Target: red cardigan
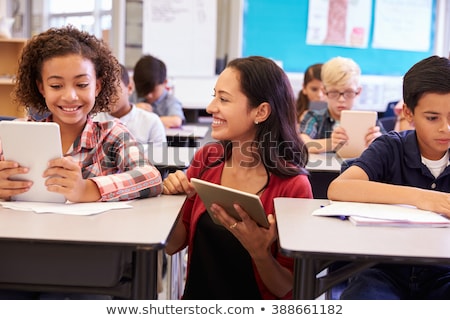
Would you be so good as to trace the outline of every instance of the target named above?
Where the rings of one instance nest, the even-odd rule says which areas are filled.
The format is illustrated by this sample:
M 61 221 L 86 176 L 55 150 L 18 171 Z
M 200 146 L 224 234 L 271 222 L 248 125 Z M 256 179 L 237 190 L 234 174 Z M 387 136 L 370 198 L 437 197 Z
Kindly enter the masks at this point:
M 271 214 L 275 215 L 273 198 L 278 197 L 312 198 L 312 192 L 309 180 L 306 175 L 299 175 L 287 178 L 281 178 L 272 174 L 269 183 L 261 195 L 261 200 L 267 215 Z M 196 177 L 208 181 L 219 184 L 224 164 L 223 163 L 205 170 L 200 177 L 200 173 L 205 166 L 213 163 L 223 155 L 223 148 L 218 144 L 207 144 L 196 153 L 187 172 L 187 178 Z M 188 234 L 187 238 L 188 254 L 188 259 L 187 268 L 189 273 L 191 251 L 196 225 L 200 216 L 207 210 L 198 195 L 196 195 L 187 200 L 183 208 L 183 220 Z M 293 259 L 282 255 L 278 249 L 278 241 L 276 241 L 271 250 L 279 263 L 293 272 Z M 256 280 L 263 299 L 278 299 L 266 287 L 262 281 L 254 264 L 253 266 Z M 292 291 L 282 298 L 288 299 L 292 297 Z

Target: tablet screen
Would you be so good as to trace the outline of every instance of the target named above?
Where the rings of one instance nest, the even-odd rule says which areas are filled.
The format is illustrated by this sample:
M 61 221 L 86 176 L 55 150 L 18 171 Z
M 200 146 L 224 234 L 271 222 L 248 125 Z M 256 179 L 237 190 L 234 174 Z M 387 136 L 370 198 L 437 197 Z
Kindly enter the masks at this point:
M 362 152 L 366 149 L 365 141 L 365 137 L 369 129 L 370 128 L 376 125 L 377 116 L 377 112 L 371 111 L 365 111 L 345 110 L 341 112 L 340 125 L 344 128 L 349 139 L 345 145 L 339 146 L 336 152 L 341 158 L 352 158 L 359 157 Z
M 62 194 L 47 191 L 45 184 L 46 179 L 41 176 L 46 169 L 49 160 L 62 157 L 59 124 L 52 122 L 7 121 L 0 121 L 0 138 L 5 160 L 12 160 L 17 162 L 22 166 L 30 168 L 29 173 L 13 176 L 12 179 L 33 181 L 33 184 L 29 191 L 13 197 L 12 200 L 24 201 L 47 202 L 55 202 L 62 203 L 66 201 Z
M 213 221 L 218 224 L 222 224 L 214 219 L 214 214 L 209 209 L 213 203 L 215 203 L 221 206 L 234 218 L 239 221 L 242 221 L 236 210 L 234 209 L 233 204 L 239 204 L 250 216 L 257 224 L 268 229 L 269 225 L 266 214 L 259 197 L 257 195 L 230 188 L 195 178 L 191 178 L 191 182 L 194 186 L 199 196 L 205 205 L 205 206 Z

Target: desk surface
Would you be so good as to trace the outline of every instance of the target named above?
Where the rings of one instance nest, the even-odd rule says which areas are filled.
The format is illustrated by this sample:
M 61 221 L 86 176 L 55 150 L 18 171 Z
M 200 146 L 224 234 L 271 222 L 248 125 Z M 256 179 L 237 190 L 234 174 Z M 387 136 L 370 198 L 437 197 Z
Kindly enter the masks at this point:
M 341 166 L 344 160 L 336 155 L 337 154 L 330 152 L 332 153 L 324 153 L 316 154 L 310 153 L 308 161 L 306 168 L 309 171 L 320 171 L 335 172 L 339 173 L 341 169 Z
M 131 203 L 134 208 L 128 209 L 118 209 L 90 216 L 75 216 L 59 214 L 38 213 L 22 211 L 17 211 L 0 207 L 0 239 L 9 239 L 69 242 L 98 243 L 129 245 L 141 245 L 163 247 L 170 231 L 186 196 L 162 195 L 158 197 L 136 200 Z
M 450 260 L 450 228 L 406 228 L 384 227 L 360 227 L 353 225 L 349 220 L 343 221 L 337 218 L 312 216 L 312 211 L 330 202 L 328 200 L 283 198 L 275 198 L 275 206 L 281 251 L 295 258 L 293 294 L 294 299 L 314 299 L 336 284 L 340 283 L 359 271 L 379 263 L 449 264 Z M 320 271 L 338 261 L 347 261 L 344 266 L 323 276 L 319 276 Z
M 280 244 L 283 251 L 293 256 L 311 255 L 316 256 L 332 255 L 339 257 L 351 259 L 356 256 L 375 257 L 382 259 L 387 258 L 392 262 L 396 261 L 433 262 L 450 262 L 450 228 L 415 228 L 355 226 L 349 221 L 343 221 L 336 218 L 312 216 L 312 211 L 329 202 L 328 200 L 287 198 L 275 198 L 275 205 Z
M 148 148 L 148 157 L 151 163 L 157 167 L 168 168 L 184 169 L 188 167 L 196 152 L 198 148 L 194 147 L 182 147 L 160 146 L 153 146 Z
M 168 137 L 180 137 L 195 138 L 193 139 L 200 138 L 204 138 L 208 132 L 211 126 L 186 125 L 181 126 L 183 127 L 177 128 L 167 128 L 165 129 L 167 138 Z

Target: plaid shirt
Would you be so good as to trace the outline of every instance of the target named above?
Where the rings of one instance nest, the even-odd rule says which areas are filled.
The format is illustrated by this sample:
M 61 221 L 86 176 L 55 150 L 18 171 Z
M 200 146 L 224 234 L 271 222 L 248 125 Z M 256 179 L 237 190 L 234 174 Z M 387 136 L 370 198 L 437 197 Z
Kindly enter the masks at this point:
M 313 139 L 319 139 L 330 138 L 334 127 L 337 123 L 329 114 L 328 108 L 321 110 L 309 110 L 305 115 L 303 119 L 300 124 L 300 132 L 306 134 Z
M 315 139 L 320 139 L 331 138 L 331 134 L 334 128 L 334 127 L 338 125 L 338 121 L 337 121 L 331 117 L 328 108 L 321 110 L 309 110 L 305 115 L 303 119 L 300 124 L 300 133 L 307 134 L 310 138 Z M 387 133 L 387 131 L 379 120 L 377 120 L 376 125 L 380 127 L 380 132 L 383 134 Z
M 90 179 L 96 183 L 101 195 L 100 201 L 108 201 L 129 200 L 137 198 L 145 198 L 160 195 L 162 191 L 162 180 L 159 171 L 149 163 L 143 149 L 130 135 L 129 131 L 119 121 L 95 122 L 89 117 L 81 134 L 74 142 L 71 148 L 65 156 L 71 156 L 75 161 L 79 162 L 84 179 Z M 51 116 L 44 120 L 51 121 Z

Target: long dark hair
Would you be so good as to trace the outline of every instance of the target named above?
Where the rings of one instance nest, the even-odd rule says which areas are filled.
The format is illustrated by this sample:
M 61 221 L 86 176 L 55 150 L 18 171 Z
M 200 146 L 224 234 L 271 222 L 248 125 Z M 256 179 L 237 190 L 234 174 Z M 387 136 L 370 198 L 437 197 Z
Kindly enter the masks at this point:
M 323 64 L 321 63 L 317 63 L 319 64 L 314 64 L 308 67 L 305 72 L 304 75 L 303 83 L 303 87 L 299 92 L 298 97 L 296 103 L 297 118 L 300 119 L 301 115 L 305 112 L 304 111 L 308 110 L 310 101 L 309 100 L 308 96 L 303 93 L 303 88 L 305 88 L 308 83 L 314 80 L 320 80 L 321 82 L 321 71 Z
M 255 108 L 265 101 L 271 106 L 271 113 L 266 120 L 256 125 L 256 134 L 253 144 L 267 171 L 278 176 L 287 177 L 306 173 L 305 166 L 308 160 L 308 153 L 304 143 L 299 137 L 296 131 L 296 119 L 295 100 L 291 84 L 285 72 L 271 60 L 260 56 L 252 56 L 244 58 L 237 58 L 228 63 L 227 67 L 239 71 L 240 88 L 249 100 L 249 108 Z M 233 151 L 233 147 L 231 141 L 220 141 L 224 149 L 224 157 L 209 166 L 213 166 L 230 158 Z

